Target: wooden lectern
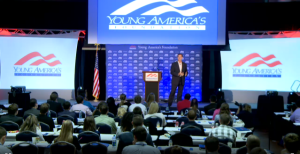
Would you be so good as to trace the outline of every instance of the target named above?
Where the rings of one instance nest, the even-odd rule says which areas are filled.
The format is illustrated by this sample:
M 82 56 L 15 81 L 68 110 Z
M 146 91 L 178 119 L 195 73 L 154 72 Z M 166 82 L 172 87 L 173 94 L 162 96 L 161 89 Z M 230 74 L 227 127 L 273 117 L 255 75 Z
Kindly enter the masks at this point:
M 159 84 L 162 78 L 162 72 L 150 71 L 143 71 L 143 79 L 145 83 L 145 100 L 147 100 L 147 98 L 148 94 L 152 92 L 153 93 L 154 93 L 156 97 L 155 101 L 158 102 L 159 102 Z

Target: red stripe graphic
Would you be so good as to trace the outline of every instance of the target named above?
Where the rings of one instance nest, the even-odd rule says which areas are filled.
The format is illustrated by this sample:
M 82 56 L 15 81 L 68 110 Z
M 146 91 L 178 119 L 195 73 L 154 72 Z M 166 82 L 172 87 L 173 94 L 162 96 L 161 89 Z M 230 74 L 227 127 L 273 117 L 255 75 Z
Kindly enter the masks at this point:
M 55 66 L 59 64 L 60 64 L 62 63 L 58 60 L 55 61 L 50 63 L 49 63 L 44 60 L 49 60 L 56 57 L 55 56 L 54 54 L 50 54 L 44 57 L 45 56 L 43 56 L 38 52 L 33 52 L 31 53 L 30 53 L 22 58 L 17 62 L 16 61 L 15 65 L 22 65 L 31 59 L 37 57 L 42 57 L 43 59 L 38 60 L 34 62 L 31 64 L 29 65 L 37 66 L 43 63 L 45 63 L 49 65 L 50 66 Z
M 254 53 L 250 54 L 242 59 L 233 66 L 241 66 L 250 60 L 254 58 L 260 57 L 261 58 L 265 61 L 268 61 L 274 58 L 276 58 L 273 54 L 266 57 L 262 57 L 257 53 Z M 274 67 L 273 65 L 272 67 Z
M 274 67 L 278 65 L 279 65 L 283 64 L 279 61 L 276 61 L 270 64 L 263 62 L 265 61 L 260 60 L 258 61 L 257 61 L 253 63 L 250 65 L 248 66 L 258 66 L 262 64 L 265 64 L 270 67 Z
M 48 64 L 48 65 L 53 67 L 54 66 L 59 65 L 57 64 L 61 64 L 62 63 L 58 60 L 54 61 L 50 63 L 49 63 L 42 59 L 40 59 L 36 61 L 29 65 L 36 66 L 37 66 L 44 63 Z

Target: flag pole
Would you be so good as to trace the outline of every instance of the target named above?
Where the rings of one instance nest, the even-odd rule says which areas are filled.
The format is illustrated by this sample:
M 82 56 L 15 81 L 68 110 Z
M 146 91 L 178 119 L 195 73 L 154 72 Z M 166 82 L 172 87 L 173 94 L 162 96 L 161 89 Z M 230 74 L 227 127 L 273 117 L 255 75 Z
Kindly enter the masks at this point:
M 96 52 L 95 56 L 97 56 L 97 53 L 99 49 L 99 45 L 101 45 L 97 43 L 95 44 L 96 48 Z M 94 99 L 95 97 L 94 101 L 94 102 L 98 102 L 97 98 L 98 100 L 98 97 L 96 97 L 93 95 Z

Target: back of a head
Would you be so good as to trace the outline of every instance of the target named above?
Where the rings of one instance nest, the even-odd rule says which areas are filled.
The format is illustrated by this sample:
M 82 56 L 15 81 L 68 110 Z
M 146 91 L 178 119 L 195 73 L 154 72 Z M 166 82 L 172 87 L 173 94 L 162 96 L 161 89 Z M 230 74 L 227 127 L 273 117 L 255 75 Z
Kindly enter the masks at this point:
M 251 113 L 252 111 L 251 106 L 248 104 L 243 104 L 243 110 L 248 112 Z
M 25 120 L 23 124 L 21 125 L 20 132 L 25 131 L 29 131 L 36 132 L 36 128 L 38 124 L 38 121 L 36 116 L 34 115 L 29 115 Z
M 216 95 L 211 95 L 210 98 L 210 102 L 216 102 L 217 100 L 217 99 Z
M 192 109 L 197 110 L 198 110 L 198 100 L 195 98 L 193 98 L 191 102 L 191 105 L 190 105 Z
M 110 106 L 116 106 L 115 103 L 115 99 L 113 97 L 109 97 L 107 100 L 107 101 L 108 106 L 112 107 Z
M 218 151 L 219 147 L 219 142 L 218 138 L 211 136 L 210 136 L 206 138 L 205 141 L 205 147 L 208 152 L 214 152 Z
M 49 109 L 49 107 L 48 103 L 43 103 L 40 107 L 40 113 L 43 114 L 47 113 Z
M 119 107 L 117 113 L 118 118 L 119 117 L 124 117 L 122 116 L 126 113 L 126 109 L 123 107 Z
M 18 112 L 18 105 L 15 103 L 11 104 L 8 108 L 8 114 L 14 114 L 12 115 L 16 114 L 17 110 Z
M 189 120 L 195 120 L 197 116 L 196 112 L 193 110 L 189 110 L 188 115 L 189 116 L 187 116 Z
M 150 105 L 149 109 L 148 114 L 153 114 L 158 112 L 159 111 L 159 107 L 158 103 L 154 102 L 153 101 Z
M 133 134 L 137 140 L 138 141 L 146 141 L 147 136 L 147 132 L 145 128 L 143 126 L 139 126 L 137 127 L 133 130 Z
M 286 135 L 284 139 L 284 144 L 286 149 L 291 153 L 297 153 L 297 152 L 299 149 L 300 142 L 299 141 L 299 136 L 297 134 L 293 133 L 290 133 Z
M 124 104 L 126 101 L 126 95 L 125 94 L 121 94 L 120 97 L 120 99 L 121 101 L 119 106 L 125 105 Z
M 66 110 L 70 109 L 71 105 L 69 101 L 67 101 L 63 103 L 63 106 L 65 110 Z
M 73 125 L 71 121 L 69 120 L 67 120 L 62 123 L 62 128 L 60 134 L 54 141 L 55 142 L 61 141 L 65 141 L 71 143 L 73 142 Z
M 58 94 L 56 92 L 52 92 L 52 94 L 50 96 L 50 100 L 52 101 L 56 101 L 58 97 Z
M 125 131 L 131 131 L 132 127 L 133 127 L 132 125 L 132 121 L 134 114 L 131 112 L 126 112 L 123 116 L 121 122 L 121 128 L 123 129 L 123 133 Z
M 253 148 L 249 154 L 267 154 L 267 152 L 263 149 L 259 147 L 255 147 L 257 148 Z
M 249 153 L 252 149 L 253 149 L 257 147 L 260 147 L 260 140 L 257 136 L 253 135 L 249 135 L 251 136 L 248 136 L 246 146 Z
M 171 150 L 171 154 L 182 154 L 183 152 L 182 153 L 182 148 L 180 146 L 176 145 L 172 147 Z
M 32 108 L 36 106 L 37 102 L 38 101 L 34 98 L 31 98 L 30 101 L 30 107 Z
M 7 131 L 5 130 L 6 129 L 0 126 L 0 139 L 2 139 L 2 137 L 7 135 Z
M 95 131 L 96 129 L 95 120 L 93 116 L 89 116 L 84 119 L 84 124 L 83 131 Z
M 228 125 L 231 120 L 231 117 L 227 114 L 220 114 L 220 123 L 223 125 Z
M 142 99 L 140 95 L 138 95 L 134 97 L 134 102 L 138 104 L 139 103 L 141 103 Z
M 220 108 L 220 114 L 228 114 L 229 115 L 230 114 L 229 105 L 226 103 L 222 103 L 221 107 Z
M 109 110 L 109 109 L 107 104 L 102 104 L 100 107 L 100 113 L 103 114 L 107 114 Z
M 189 100 L 191 97 L 191 95 L 187 93 L 186 95 L 185 93 L 184 99 Z
M 83 103 L 84 97 L 80 95 L 78 95 L 76 99 L 77 103 L 79 104 Z
M 133 111 L 134 114 L 142 115 L 143 113 L 142 114 L 142 109 L 141 108 L 137 106 L 137 107 L 134 108 Z
M 147 106 L 151 106 L 149 105 L 153 102 L 155 102 L 155 94 L 153 93 L 149 93 L 147 97 L 147 101 L 145 102 L 147 102 Z
M 132 121 L 134 127 L 142 126 L 144 121 L 143 117 L 140 115 L 134 115 Z
M 81 95 L 81 96 L 85 97 L 85 92 L 84 88 L 80 87 L 78 87 L 77 91 L 77 95 Z

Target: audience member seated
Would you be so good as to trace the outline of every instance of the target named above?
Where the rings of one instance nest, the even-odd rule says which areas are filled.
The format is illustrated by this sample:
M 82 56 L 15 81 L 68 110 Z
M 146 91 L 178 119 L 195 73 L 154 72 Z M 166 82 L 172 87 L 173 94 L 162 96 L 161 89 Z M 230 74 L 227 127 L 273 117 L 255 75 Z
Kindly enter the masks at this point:
M 120 107 L 124 107 L 126 110 L 127 111 L 129 107 L 130 105 L 131 107 L 131 103 L 127 102 L 126 99 L 126 95 L 125 94 L 121 94 L 120 97 L 121 102 L 117 105 L 118 109 Z
M 52 131 L 55 126 L 52 118 L 47 116 L 47 112 L 49 111 L 49 105 L 47 103 L 43 103 L 40 108 L 40 115 L 37 116 L 38 121 L 41 122 L 48 124 L 50 128 L 50 131 Z
M 128 146 L 123 149 L 122 154 L 131 154 L 135 153 L 148 154 L 160 154 L 160 151 L 156 148 L 152 146 L 147 145 L 146 140 L 148 134 L 144 127 L 140 126 L 136 128 L 133 131 L 134 138 L 133 145 Z
M 76 100 L 78 104 L 72 106 L 71 110 L 69 111 L 73 111 L 80 110 L 86 115 L 90 115 L 89 116 L 93 114 L 89 108 L 87 106 L 83 105 L 84 98 L 82 96 L 78 95 L 76 99 Z
M 171 148 L 171 152 L 169 153 L 174 154 L 183 154 L 183 150 L 180 146 L 176 145 L 175 145 Z
M 230 120 L 232 125 L 233 123 L 233 118 L 235 117 L 231 116 L 231 113 L 229 109 L 229 105 L 226 103 L 222 103 L 221 107 L 220 108 L 220 113 L 217 115 L 216 116 L 214 121 L 217 122 L 219 121 L 221 113 L 222 114 L 226 114 L 230 116 Z
M 146 103 L 145 101 L 144 104 L 146 107 L 148 111 L 149 108 L 151 103 L 154 102 L 155 102 L 155 94 L 153 93 L 149 93 L 147 97 Z
M 206 138 L 205 141 L 205 148 L 207 152 L 207 154 L 218 154 L 219 146 L 219 142 L 218 138 L 211 136 L 210 136 Z
M 109 112 L 113 113 L 115 116 L 117 114 L 117 110 L 118 108 L 116 104 L 115 103 L 115 99 L 113 97 L 109 97 L 107 100 L 107 104 L 109 108 Z
M 112 131 L 112 134 L 115 134 L 117 130 L 117 128 L 115 124 L 115 122 L 113 118 L 107 116 L 109 115 L 107 115 L 109 108 L 108 110 L 108 106 L 105 104 L 101 104 L 103 105 L 100 105 L 100 110 L 101 114 L 100 116 L 95 118 L 95 120 L 96 124 L 101 123 L 106 124 L 110 126 Z
M 139 107 L 135 107 L 133 110 L 133 114 L 137 114 L 143 116 L 144 117 L 142 109 Z
M 294 112 L 291 113 L 290 121 L 294 123 L 300 123 L 300 101 L 299 99 L 296 103 L 297 108 L 296 108 Z
M 0 119 L 0 123 L 7 121 L 11 121 L 16 123 L 20 126 L 19 127 L 23 124 L 23 118 L 21 117 L 16 116 L 18 115 L 18 105 L 14 103 L 12 104 L 8 107 L 8 115 L 1 116 Z
M 29 115 L 25 120 L 20 129 L 20 132 L 27 131 L 31 131 L 37 134 L 38 135 L 39 135 L 41 141 L 45 141 L 41 132 L 42 131 L 41 128 L 40 124 L 39 124 L 36 116 L 34 115 Z
M 211 120 L 215 120 L 215 116 L 219 114 L 220 112 L 220 108 L 223 103 L 227 103 L 222 99 L 218 101 L 217 102 L 216 108 L 213 114 L 213 119 Z
M 131 112 L 133 112 L 134 108 L 139 107 L 141 108 L 143 114 L 146 115 L 147 113 L 147 109 L 145 105 L 141 104 L 142 100 L 141 96 L 138 95 L 134 97 L 134 100 L 135 104 L 133 104 L 129 107 L 128 111 Z
M 95 108 L 90 102 L 86 100 L 86 92 L 85 91 L 82 87 L 78 87 L 77 92 L 77 97 L 79 95 L 84 97 L 83 105 L 87 106 L 92 112 L 96 109 Z
M 77 116 L 75 112 L 70 112 L 71 106 L 70 102 L 69 101 L 65 101 L 67 102 L 64 102 L 63 107 L 64 107 L 64 111 L 58 113 L 58 117 L 65 115 L 66 115 L 70 116 L 74 118 L 74 124 L 77 125 L 78 123 L 78 121 Z
M 95 119 L 91 116 L 89 116 L 85 118 L 83 126 L 83 130 L 80 130 L 79 133 L 86 131 L 91 131 L 96 133 L 100 135 L 100 133 L 96 128 Z
M 251 150 L 257 147 L 260 147 L 260 140 L 257 136 L 253 135 L 249 135 L 251 136 L 248 136 L 246 143 L 246 147 L 243 147 L 237 150 L 237 154 L 246 154 L 250 153 Z
M 186 95 L 185 93 L 184 100 L 178 102 L 177 105 L 177 109 L 179 113 L 182 109 L 189 108 L 190 108 L 191 103 L 190 100 L 191 95 L 187 93 Z
M 210 104 L 204 107 L 204 111 L 206 115 L 208 115 L 208 111 L 211 109 L 216 109 L 217 103 L 216 104 L 217 100 L 217 99 L 216 95 L 211 95 L 210 98 Z
M 250 153 L 248 154 L 267 154 L 267 152 L 263 149 L 259 147 L 255 147 L 257 148 L 252 149 Z
M 187 127 L 190 126 L 194 126 L 200 129 L 201 130 L 201 134 L 198 134 L 198 136 L 205 136 L 205 134 L 204 129 L 202 125 L 196 123 L 195 120 L 197 117 L 196 112 L 194 110 L 190 110 L 188 113 L 187 118 L 188 116 L 189 122 L 185 124 L 182 126 L 181 125 L 181 130 L 182 130 Z
M 54 91 L 50 96 L 50 100 L 47 100 L 47 102 L 50 106 L 49 109 L 56 112 L 57 113 L 61 112 L 63 111 L 62 104 L 57 102 L 58 96 Z
M 118 122 L 120 124 L 122 120 L 122 118 L 126 112 L 125 108 L 121 107 L 119 108 L 118 109 L 117 117 L 114 118 L 115 122 Z
M 73 136 L 73 125 L 71 121 L 69 120 L 67 120 L 63 122 L 61 130 L 59 136 L 56 138 L 55 138 L 53 142 L 55 143 L 61 141 L 69 142 L 69 143 L 73 144 L 76 148 L 76 150 L 81 150 L 81 147 L 78 141 L 78 138 L 75 136 Z
M 287 134 L 284 138 L 284 144 L 285 150 L 284 148 L 281 152 L 281 154 L 288 154 L 292 153 L 296 154 L 300 154 L 299 147 L 300 143 L 299 140 L 299 136 L 297 134 L 293 133 L 291 133 Z
M 161 113 L 158 113 L 159 109 L 159 107 L 158 103 L 154 102 L 152 102 L 150 106 L 148 114 L 144 116 L 144 119 L 148 119 L 147 118 L 155 116 L 161 118 L 162 120 L 162 125 L 165 126 L 166 126 L 167 123 L 166 122 L 165 116 Z
M 29 104 L 31 108 L 31 109 L 28 110 L 24 112 L 24 115 L 32 114 L 37 116 L 41 113 L 40 112 L 38 109 L 37 111 L 38 107 L 37 100 L 35 98 L 31 98 L 33 99 L 30 99 L 30 104 Z
M 62 107 L 63 105 L 63 104 L 66 100 L 62 98 L 61 99 L 56 91 L 54 91 L 50 94 L 54 94 L 57 95 L 56 103 L 57 102 L 61 104 Z M 47 102 L 52 100 L 50 99 L 48 99 Z
M 103 101 L 99 103 L 97 107 L 94 111 L 92 115 L 95 116 L 100 116 L 101 114 L 100 109 L 103 104 L 107 104 Z
M 245 124 L 244 128 L 245 127 L 251 129 L 254 127 L 253 120 L 252 112 L 251 107 L 249 104 L 244 104 L 240 106 L 239 106 L 238 110 L 236 114 L 238 118 L 242 120 Z
M 197 116 L 197 118 L 202 118 L 202 115 L 199 109 L 198 108 L 198 100 L 195 98 L 193 98 L 191 102 L 191 107 L 190 108 L 196 112 Z
M 4 144 L 6 140 L 7 133 L 5 129 L 2 127 L 0 127 L 0 154 L 7 154 L 12 153 L 12 151 L 6 147 L 5 148 Z
M 125 113 L 122 119 L 121 123 L 121 127 L 119 128 L 118 129 L 116 135 L 116 137 L 119 137 L 119 135 L 125 132 L 129 132 L 131 131 L 133 127 L 132 123 L 133 115 L 135 115 L 131 112 L 126 112 L 128 113 Z
M 225 137 L 226 137 L 232 140 L 233 141 L 235 141 L 236 137 L 236 133 L 231 126 L 228 126 L 228 125 L 230 122 L 231 117 L 227 114 L 221 114 L 220 117 L 220 121 L 219 119 L 220 125 L 220 126 L 216 128 L 214 128 L 211 132 L 209 136 L 222 137 L 220 136 Z

